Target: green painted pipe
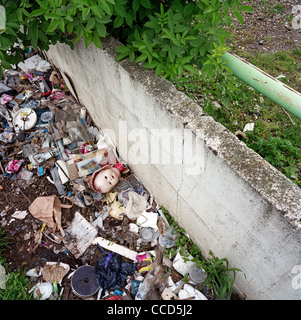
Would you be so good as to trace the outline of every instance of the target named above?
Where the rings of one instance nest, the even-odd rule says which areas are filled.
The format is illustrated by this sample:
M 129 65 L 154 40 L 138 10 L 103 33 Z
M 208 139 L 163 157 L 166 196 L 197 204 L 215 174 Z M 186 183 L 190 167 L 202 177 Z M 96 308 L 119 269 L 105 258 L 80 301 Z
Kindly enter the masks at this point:
M 232 53 L 226 52 L 222 57 L 226 64 L 232 71 L 234 75 L 273 101 L 277 104 L 296 116 L 301 119 L 301 94 L 270 75 L 261 70 L 247 61 Z

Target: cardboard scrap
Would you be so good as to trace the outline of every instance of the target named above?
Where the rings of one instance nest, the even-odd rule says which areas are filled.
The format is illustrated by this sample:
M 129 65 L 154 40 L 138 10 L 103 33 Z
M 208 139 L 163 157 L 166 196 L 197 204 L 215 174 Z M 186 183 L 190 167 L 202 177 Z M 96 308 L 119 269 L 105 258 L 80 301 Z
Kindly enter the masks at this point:
M 104 154 L 108 151 L 106 149 L 102 149 L 100 150 L 96 150 L 83 154 L 77 155 L 65 163 L 68 175 L 71 181 L 72 180 L 85 176 L 89 174 L 90 174 L 99 169 L 100 169 L 100 165 L 99 164 L 103 158 Z

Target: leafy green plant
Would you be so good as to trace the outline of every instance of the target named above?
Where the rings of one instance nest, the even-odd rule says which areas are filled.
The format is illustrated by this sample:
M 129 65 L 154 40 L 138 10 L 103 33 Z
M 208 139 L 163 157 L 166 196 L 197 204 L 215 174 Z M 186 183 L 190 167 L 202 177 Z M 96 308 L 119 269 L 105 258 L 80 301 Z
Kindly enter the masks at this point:
M 1 0 L 1 4 L 6 8 L 6 29 L 0 34 L 0 53 L 1 67 L 8 70 L 22 58 L 22 48 L 18 44 L 20 39 L 25 47 L 31 45 L 36 48 L 47 50 L 51 44 L 55 44 L 59 41 L 68 44 L 73 48 L 74 44 L 83 38 L 86 48 L 93 42 L 97 47 L 102 48 L 102 38 L 110 34 L 122 41 L 125 45 L 118 48 L 118 61 L 127 56 L 133 61 L 141 62 L 144 67 L 155 69 L 157 75 L 162 74 L 168 79 L 181 78 L 184 70 L 197 74 L 197 68 L 210 77 L 221 68 L 226 68 L 219 56 L 225 51 L 224 39 L 231 35 L 222 27 L 231 24 L 231 13 L 243 24 L 243 19 L 240 12 L 250 12 L 253 8 L 241 4 L 241 0 L 210 0 L 192 1 L 188 3 L 184 0 L 151 1 L 146 0 L 38 0 Z
M 203 286 L 207 285 L 210 288 L 214 290 L 214 292 L 218 298 L 222 298 L 226 297 L 227 299 L 231 298 L 232 291 L 232 287 L 235 281 L 236 277 L 236 272 L 241 272 L 241 270 L 237 268 L 229 268 L 229 261 L 225 258 L 220 259 L 213 254 L 212 251 L 208 251 L 210 256 L 208 259 L 201 262 L 201 266 L 207 274 L 207 277 L 205 281 Z
M 0 289 L 0 299 L 5 300 L 33 300 L 33 294 L 28 292 L 28 291 L 30 284 L 29 278 L 26 276 L 26 272 L 24 271 L 18 270 L 15 272 L 11 272 L 6 275 L 6 288 L 4 289 Z
M 231 36 L 222 26 L 231 24 L 230 11 L 243 24 L 243 19 L 240 12 L 251 12 L 252 8 L 248 6 L 242 6 L 240 1 L 225 0 L 221 2 L 217 0 L 211 0 L 193 1 L 189 2 L 176 0 L 165 3 L 161 2 L 159 7 L 157 6 L 155 12 L 151 14 L 141 27 L 134 28 L 134 32 L 126 39 L 126 47 L 118 47 L 117 51 L 120 53 L 117 58 L 118 61 L 127 56 L 133 61 L 140 62 L 146 68 L 155 69 L 156 75 L 162 74 L 164 78 L 173 79 L 182 78 L 183 72 L 188 71 L 196 75 L 199 75 L 199 70 L 210 78 L 219 71 L 227 68 L 220 56 L 227 50 L 224 44 L 225 39 Z
M 295 159 L 301 160 L 301 153 L 300 148 L 294 146 L 289 140 L 271 136 L 267 139 L 255 136 L 255 133 L 248 133 L 248 136 L 251 141 L 248 144 L 251 148 L 264 157 L 267 161 L 280 170 L 281 170 L 289 179 L 291 175 L 297 175 L 298 169 Z

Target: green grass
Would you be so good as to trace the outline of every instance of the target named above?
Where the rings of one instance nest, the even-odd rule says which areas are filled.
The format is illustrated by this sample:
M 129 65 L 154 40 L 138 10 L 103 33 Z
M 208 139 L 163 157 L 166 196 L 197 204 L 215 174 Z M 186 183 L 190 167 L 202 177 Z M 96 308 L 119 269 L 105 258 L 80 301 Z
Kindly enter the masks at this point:
M 245 124 L 252 122 L 255 123 L 253 132 L 247 132 L 246 138 L 241 138 L 248 146 L 258 153 L 272 165 L 289 178 L 296 185 L 301 186 L 300 164 L 301 162 L 301 120 L 285 111 L 285 110 L 234 76 L 228 74 L 225 79 L 223 75 L 215 78 L 211 81 L 206 81 L 200 78 L 190 76 L 184 81 L 177 83 L 178 89 L 183 91 L 191 97 L 199 99 L 205 113 L 211 116 L 217 121 L 221 123 L 233 133 L 237 131 L 243 131 Z M 296 65 L 300 66 L 295 55 L 301 53 L 296 49 L 291 59 L 286 52 L 279 52 L 273 56 L 270 54 L 266 56 L 258 53 L 254 60 L 250 62 L 267 72 L 273 75 L 281 73 L 287 75 L 287 83 L 292 87 L 296 87 L 294 80 L 298 71 L 291 66 Z M 215 102 L 218 102 L 221 107 L 217 108 Z
M 26 272 L 20 269 L 14 272 L 9 272 L 7 266 L 6 260 L 3 254 L 9 247 L 11 240 L 4 230 L 0 226 L 0 265 L 4 266 L 7 272 L 5 280 L 5 289 L 0 289 L 0 300 L 33 300 L 33 293 L 28 293 L 28 289 L 30 285 L 30 279 L 26 276 Z
M 270 0 L 260 0 L 258 4 L 262 9 L 262 13 L 267 14 L 267 15 L 283 13 L 285 10 L 285 8 L 283 4 L 275 4 L 274 1 Z
M 25 271 L 18 270 L 15 272 L 11 272 L 7 274 L 6 279 L 6 288 L 4 289 L 0 289 L 0 299 L 3 300 L 33 300 L 33 293 L 28 293 L 29 286 L 31 285 L 29 279 L 26 275 Z

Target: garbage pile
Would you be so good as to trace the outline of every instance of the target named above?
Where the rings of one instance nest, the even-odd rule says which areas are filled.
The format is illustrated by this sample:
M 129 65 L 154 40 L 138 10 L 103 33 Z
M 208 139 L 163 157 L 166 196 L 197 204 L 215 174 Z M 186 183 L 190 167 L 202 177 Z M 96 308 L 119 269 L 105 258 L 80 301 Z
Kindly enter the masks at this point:
M 174 258 L 165 257 L 165 249 L 176 247 L 177 232 L 172 228 L 158 205 L 120 156 L 110 138 L 95 126 L 87 111 L 70 92 L 59 70 L 35 52 L 29 52 L 14 70 L 5 70 L 0 86 L 0 172 L 1 226 L 7 229 L 18 243 L 17 252 L 25 257 L 22 266 L 28 268 L 27 275 L 32 281 L 32 291 L 36 299 L 159 300 L 177 300 L 186 299 L 203 300 L 212 299 L 212 293 L 202 288 L 207 275 L 195 263 L 183 258 L 179 252 Z

